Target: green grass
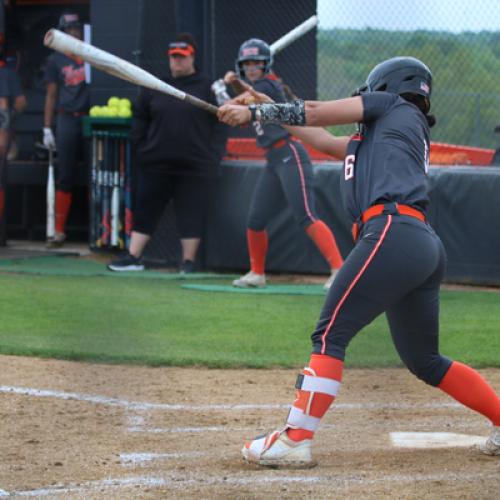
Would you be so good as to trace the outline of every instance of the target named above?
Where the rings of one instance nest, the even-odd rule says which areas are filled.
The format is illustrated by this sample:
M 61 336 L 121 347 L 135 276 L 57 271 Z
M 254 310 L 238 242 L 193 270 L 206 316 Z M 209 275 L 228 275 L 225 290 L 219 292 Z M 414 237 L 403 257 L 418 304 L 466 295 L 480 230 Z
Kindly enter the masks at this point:
M 203 365 L 213 367 L 299 367 L 307 361 L 310 351 L 310 334 L 315 325 L 323 301 L 323 297 L 309 296 L 250 295 L 200 292 L 180 288 L 181 282 L 140 279 L 115 279 L 107 277 L 61 277 L 0 274 L 1 304 L 0 353 L 116 363 L 123 362 L 157 365 Z M 442 292 L 441 349 L 444 354 L 479 367 L 500 366 L 500 294 L 490 292 L 456 292 Z M 381 317 L 358 334 L 350 346 L 347 361 L 349 366 L 395 366 L 401 364 L 390 340 L 385 318 Z

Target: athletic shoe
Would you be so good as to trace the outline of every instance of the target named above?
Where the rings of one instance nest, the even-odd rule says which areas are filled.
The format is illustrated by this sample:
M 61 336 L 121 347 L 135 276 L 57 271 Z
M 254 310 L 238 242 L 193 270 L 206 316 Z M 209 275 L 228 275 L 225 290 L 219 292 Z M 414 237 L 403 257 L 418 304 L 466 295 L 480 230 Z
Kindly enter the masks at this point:
M 480 451 L 487 455 L 496 456 L 500 456 L 500 426 L 494 426 L 490 436 L 484 444 L 480 446 Z
M 63 233 L 56 233 L 54 237 L 47 239 L 46 246 L 48 248 L 59 248 L 63 246 L 66 239 L 66 235 Z
M 266 286 L 266 278 L 264 274 L 257 274 L 251 271 L 246 274 L 238 279 L 233 281 L 233 286 L 240 288 L 258 288 Z
M 328 291 L 332 285 L 336 276 L 338 272 L 338 269 L 333 269 L 331 270 L 331 274 L 330 276 L 323 286 L 324 290 Z
M 127 252 L 122 255 L 119 259 L 114 261 L 107 265 L 107 268 L 112 271 L 144 271 L 145 267 L 141 261 L 141 259 L 134 256 Z
M 187 274 L 195 272 L 195 264 L 193 261 L 189 260 L 184 260 L 181 264 L 179 270 L 180 274 Z
M 312 460 L 311 447 L 312 441 L 308 439 L 297 442 L 289 439 L 285 429 L 280 431 L 275 431 L 267 435 L 260 436 L 249 442 L 245 443 L 242 449 L 242 453 L 245 460 L 249 463 L 256 464 L 261 466 L 278 468 L 282 467 L 293 468 L 310 468 L 315 466 L 316 462 Z

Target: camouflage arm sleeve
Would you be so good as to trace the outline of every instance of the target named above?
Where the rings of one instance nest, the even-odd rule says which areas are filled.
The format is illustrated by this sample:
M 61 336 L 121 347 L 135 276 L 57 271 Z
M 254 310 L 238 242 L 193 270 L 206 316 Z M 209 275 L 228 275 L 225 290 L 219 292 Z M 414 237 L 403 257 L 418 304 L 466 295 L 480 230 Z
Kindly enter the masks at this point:
M 306 121 L 305 112 L 305 104 L 303 100 L 299 99 L 291 103 L 285 103 L 275 104 L 265 103 L 257 106 L 257 114 L 258 121 L 263 124 L 280 124 L 304 126 Z

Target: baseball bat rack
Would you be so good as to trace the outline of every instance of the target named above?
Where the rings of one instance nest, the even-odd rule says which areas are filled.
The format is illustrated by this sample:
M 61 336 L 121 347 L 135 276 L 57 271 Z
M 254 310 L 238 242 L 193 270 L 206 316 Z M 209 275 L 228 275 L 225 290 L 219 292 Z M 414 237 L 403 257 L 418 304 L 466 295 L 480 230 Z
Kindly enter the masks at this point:
M 92 117 L 84 117 L 83 134 L 91 139 L 90 199 L 89 236 L 89 247 L 94 250 L 122 250 L 128 247 L 132 225 L 132 155 L 129 134 L 131 120 L 126 118 Z

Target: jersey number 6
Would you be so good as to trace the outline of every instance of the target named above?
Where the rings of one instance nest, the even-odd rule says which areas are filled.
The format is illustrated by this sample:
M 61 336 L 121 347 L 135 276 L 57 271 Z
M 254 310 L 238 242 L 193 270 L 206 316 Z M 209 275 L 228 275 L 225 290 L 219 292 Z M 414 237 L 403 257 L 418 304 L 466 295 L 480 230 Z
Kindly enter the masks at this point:
M 344 163 L 344 167 L 345 179 L 346 181 L 353 178 L 354 176 L 355 154 L 351 154 L 346 156 Z

